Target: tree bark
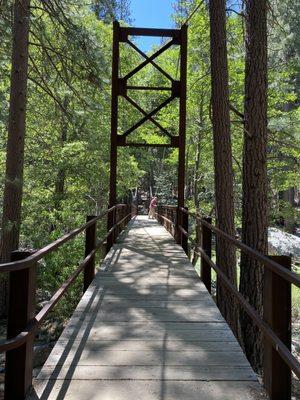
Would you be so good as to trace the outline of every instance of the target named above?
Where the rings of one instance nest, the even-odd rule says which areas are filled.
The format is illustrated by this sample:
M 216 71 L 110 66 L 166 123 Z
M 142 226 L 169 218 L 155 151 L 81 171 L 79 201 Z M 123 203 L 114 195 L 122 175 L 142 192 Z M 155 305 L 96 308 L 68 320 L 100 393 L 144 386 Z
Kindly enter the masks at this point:
M 194 190 L 194 202 L 197 215 L 200 215 L 199 186 L 200 176 L 200 170 L 199 172 L 200 167 L 201 155 L 202 133 L 202 127 L 204 122 L 203 107 L 203 95 L 199 105 L 199 128 L 197 136 L 196 153 L 195 157 L 194 176 L 194 184 L 193 182 Z M 196 246 L 196 252 L 193 253 L 192 263 L 195 267 L 199 258 L 199 248 L 201 244 L 201 232 L 200 223 L 196 222 L 195 232 L 196 234 L 195 240 Z
M 267 0 L 246 0 L 246 55 L 245 78 L 245 127 L 244 142 L 243 169 L 242 242 L 262 253 L 267 255 L 267 230 L 268 226 L 267 207 Z M 247 254 L 241 253 L 241 262 L 240 291 L 247 300 L 258 312 L 262 314 L 263 296 L 263 267 Z M 256 371 L 260 371 L 262 363 L 262 335 L 247 315 L 241 310 L 241 323 L 242 337 L 246 354 L 250 362 Z
M 65 188 L 66 170 L 64 166 L 60 166 L 58 169 L 55 182 L 54 201 L 54 206 L 57 211 L 61 209 L 61 203 L 64 198 L 65 194 Z M 60 145 L 63 149 L 67 141 L 68 125 L 68 120 L 66 117 L 65 113 L 61 113 L 61 122 Z M 65 96 L 63 103 L 63 107 L 67 112 L 69 105 L 69 97 Z
M 228 74 L 226 31 L 226 21 L 225 0 L 210 0 L 209 4 L 210 18 L 211 65 L 212 93 L 212 116 L 214 147 L 215 191 L 216 217 L 216 226 L 232 236 L 235 236 L 234 221 L 233 175 L 232 162 L 232 156 L 230 128 Z M 217 236 L 216 245 L 216 262 L 233 284 L 236 285 L 236 262 L 235 249 L 222 239 Z M 217 280 L 217 303 L 222 314 L 231 327 L 234 333 L 237 334 L 237 312 L 236 303 L 234 298 L 227 289 L 225 289 L 220 280 Z
M 13 41 L 12 54 L 11 84 L 10 95 L 10 104 L 6 158 L 6 169 L 3 201 L 2 232 L 0 247 L 0 261 L 3 262 L 9 261 L 13 250 L 17 249 L 19 245 L 19 240 L 21 217 L 21 209 L 23 186 L 24 149 L 26 116 L 28 61 L 29 11 L 30 0 L 19 0 L 14 3 Z M 4 315 L 6 311 L 7 287 L 7 278 L 1 274 L 0 279 L 0 315 Z

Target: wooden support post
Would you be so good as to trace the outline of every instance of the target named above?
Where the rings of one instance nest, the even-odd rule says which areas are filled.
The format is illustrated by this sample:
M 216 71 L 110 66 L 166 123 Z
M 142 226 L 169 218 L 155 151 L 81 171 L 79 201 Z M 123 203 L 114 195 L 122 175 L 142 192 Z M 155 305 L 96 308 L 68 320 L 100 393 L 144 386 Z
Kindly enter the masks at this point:
M 112 233 L 112 246 L 116 241 L 118 226 L 116 226 L 116 224 L 118 220 L 118 210 L 120 210 L 116 207 L 113 211 L 113 226 L 115 226 L 115 227 Z
M 85 242 L 85 256 L 89 255 L 91 251 L 95 249 L 96 241 L 96 221 L 95 223 L 86 229 Z M 93 256 L 85 267 L 84 272 L 84 292 L 85 292 L 93 280 L 95 276 L 95 256 Z M 87 216 L 87 222 L 88 222 L 96 217 L 94 216 Z
M 7 338 L 10 339 L 16 336 L 23 331 L 28 323 L 34 318 L 35 314 L 36 275 L 36 265 L 32 265 L 31 267 L 10 273 L 9 282 L 9 296 L 8 315 Z M 30 335 L 24 344 L 12 350 L 6 351 L 5 380 L 5 400 L 24 400 L 28 391 L 31 387 L 32 383 L 33 355 L 33 346 L 34 336 Z M 16 261 L 24 259 L 32 254 L 30 252 L 16 251 L 12 253 L 11 261 Z
M 117 208 L 114 208 L 113 210 L 109 212 L 108 217 L 108 230 L 115 226 L 116 222 L 116 216 Z M 107 239 L 107 254 L 115 242 L 115 240 L 116 228 L 114 228 L 112 232 L 110 234 Z
M 156 218 L 159 223 L 161 223 L 161 219 L 159 215 L 161 214 L 161 206 L 159 205 L 157 205 L 156 210 L 157 215 Z
M 114 231 L 114 237 L 113 242 L 115 243 L 120 231 L 120 225 L 117 225 L 117 223 L 121 220 L 122 216 L 122 211 L 123 211 L 121 207 L 117 207 L 115 211 L 115 221 L 116 227 Z
M 118 221 L 119 221 L 125 218 L 127 213 L 127 206 L 121 208 L 119 213 L 119 217 Z M 117 237 L 120 234 L 125 227 L 126 226 L 126 222 L 125 219 L 119 226 L 118 233 Z
M 172 211 L 172 219 L 173 223 L 172 228 L 172 235 L 174 238 L 175 240 L 176 234 L 176 208 L 173 208 Z
M 137 209 L 136 209 L 134 204 L 130 204 L 129 206 L 128 204 L 128 213 L 135 213 L 132 215 L 129 215 L 127 220 L 127 224 L 129 223 L 133 215 L 138 215 L 137 214 Z
M 107 216 L 107 230 L 109 231 L 113 225 L 113 210 L 109 212 Z M 107 238 L 106 250 L 106 254 L 108 253 L 113 244 L 112 238 L 112 234 L 110 234 Z
M 211 258 L 212 238 L 212 234 L 211 230 L 207 227 L 205 225 L 201 224 L 202 229 L 201 232 L 201 246 L 207 255 Z M 211 293 L 211 268 L 202 255 L 201 257 L 201 278 L 209 293 Z M 203 219 L 211 224 L 212 220 L 211 217 L 207 217 Z
M 291 350 L 291 284 L 277 274 L 266 268 L 264 269 L 264 319 L 283 343 Z M 268 341 L 264 338 L 264 385 L 269 395 L 271 400 L 291 400 L 291 373 L 290 369 L 282 359 L 278 353 Z M 291 271 L 291 257 L 285 256 L 270 256 L 271 259 Z
M 182 247 L 188 257 L 189 257 L 189 250 L 188 241 L 188 237 L 182 233 Z M 182 211 L 181 210 L 182 218 L 182 226 L 185 231 L 188 232 L 188 214 Z
M 124 225 L 124 229 L 126 228 L 131 218 L 131 216 L 129 215 L 131 212 L 132 208 L 131 204 L 127 204 L 125 209 L 125 213 L 126 219 Z
M 182 218 L 181 220 L 182 212 L 181 214 L 180 210 L 178 206 L 176 212 L 175 229 L 175 240 L 177 244 L 181 245 L 182 241 L 181 242 L 182 234 L 182 233 L 179 228 L 182 224 Z

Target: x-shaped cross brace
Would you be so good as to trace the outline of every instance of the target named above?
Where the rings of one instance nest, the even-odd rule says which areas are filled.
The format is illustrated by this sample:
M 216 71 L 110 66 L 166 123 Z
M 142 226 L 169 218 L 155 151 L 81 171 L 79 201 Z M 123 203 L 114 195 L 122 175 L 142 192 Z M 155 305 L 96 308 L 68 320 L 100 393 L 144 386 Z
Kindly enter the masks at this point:
M 143 57 L 145 58 L 145 61 L 140 64 L 130 72 L 124 77 L 118 80 L 121 88 L 120 93 L 128 102 L 144 115 L 144 117 L 125 132 L 122 136 L 125 137 L 127 136 L 139 127 L 144 123 L 149 120 L 165 134 L 172 139 L 173 136 L 159 123 L 154 119 L 152 117 L 179 95 L 179 84 L 165 71 L 156 63 L 152 61 L 169 48 L 174 44 L 177 43 L 172 39 L 152 55 L 149 57 L 133 43 L 127 38 L 126 42 Z M 126 90 L 127 80 L 133 76 L 148 64 L 151 64 L 169 80 L 173 83 L 171 88 L 165 88 L 172 91 L 172 95 L 157 107 L 149 113 L 148 113 L 141 107 L 132 99 L 128 96 Z

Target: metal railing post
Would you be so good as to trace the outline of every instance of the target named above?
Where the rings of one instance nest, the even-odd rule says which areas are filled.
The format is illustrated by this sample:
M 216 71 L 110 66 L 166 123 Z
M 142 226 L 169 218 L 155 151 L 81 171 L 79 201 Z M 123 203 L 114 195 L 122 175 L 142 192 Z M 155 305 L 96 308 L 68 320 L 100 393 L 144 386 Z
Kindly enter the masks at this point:
M 7 330 L 7 339 L 11 339 L 21 333 L 29 322 L 35 317 L 36 275 L 36 263 L 28 268 L 17 271 L 10 272 L 9 281 L 8 321 Z M 27 339 L 26 342 L 17 348 L 10 350 L 6 352 L 5 377 L 5 399 L 23 400 L 32 385 L 33 353 L 33 349 L 34 335 L 30 335 Z M 11 261 L 16 261 L 24 259 L 33 253 L 22 251 L 16 251 L 12 253 Z
M 203 224 L 201 224 L 201 246 L 205 252 L 208 257 L 211 258 L 212 240 L 212 233 L 210 229 Z M 206 287 L 209 293 L 211 293 L 211 268 L 210 266 L 203 257 L 202 255 L 201 257 L 201 279 L 202 281 Z M 211 217 L 207 217 L 203 219 L 211 224 L 212 220 L 212 218 Z
M 85 257 L 89 255 L 91 251 L 95 250 L 96 240 L 96 222 L 86 229 L 85 238 Z M 95 276 L 95 254 L 89 261 L 85 267 L 84 270 L 84 293 L 93 280 Z M 94 216 L 87 216 L 86 222 L 88 222 L 96 217 Z
M 264 307 L 263 312 L 264 320 L 272 329 L 281 341 L 291 350 L 291 284 L 269 269 L 265 267 L 264 276 Z M 264 338 L 264 361 L 263 365 L 264 373 L 264 385 L 269 395 L 271 400 L 291 400 L 291 370 L 279 355 L 275 348 Z M 291 257 L 287 256 L 270 256 L 269 258 L 291 271 Z

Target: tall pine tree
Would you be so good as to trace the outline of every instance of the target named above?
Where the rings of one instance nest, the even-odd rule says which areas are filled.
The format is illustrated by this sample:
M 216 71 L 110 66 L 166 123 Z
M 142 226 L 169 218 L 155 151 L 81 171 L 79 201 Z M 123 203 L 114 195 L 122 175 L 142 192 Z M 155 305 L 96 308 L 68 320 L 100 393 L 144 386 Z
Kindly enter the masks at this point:
M 244 122 L 245 127 L 244 140 L 243 169 L 243 193 L 242 216 L 242 241 L 252 248 L 267 255 L 267 238 L 268 228 L 267 205 L 267 0 L 246 0 L 246 52 Z M 263 267 L 247 254 L 242 252 L 241 261 L 240 292 L 257 311 L 262 313 L 263 273 Z M 258 371 L 262 364 L 262 335 L 245 312 L 241 312 L 241 321 L 242 337 L 246 354 L 253 367 Z

